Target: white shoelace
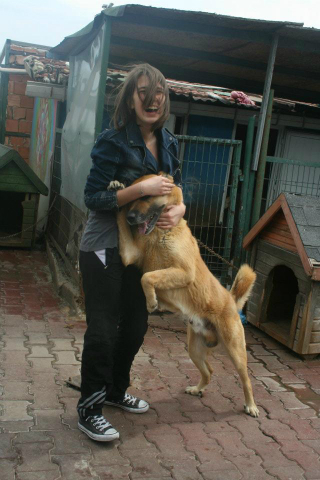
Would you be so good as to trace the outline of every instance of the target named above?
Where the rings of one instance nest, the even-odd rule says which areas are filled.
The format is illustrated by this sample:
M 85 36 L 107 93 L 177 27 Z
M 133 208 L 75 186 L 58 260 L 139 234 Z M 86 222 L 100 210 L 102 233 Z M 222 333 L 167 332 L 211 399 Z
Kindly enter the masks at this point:
M 125 402 L 129 404 L 131 403 L 133 405 L 137 402 L 137 398 L 127 393 L 126 393 L 124 398 L 124 402 Z
M 95 415 L 97 416 L 93 416 L 94 421 L 92 422 L 93 426 L 97 428 L 97 430 L 98 430 L 102 431 L 107 429 L 108 427 L 112 427 L 112 425 L 108 422 L 106 420 L 101 414 L 101 416 Z

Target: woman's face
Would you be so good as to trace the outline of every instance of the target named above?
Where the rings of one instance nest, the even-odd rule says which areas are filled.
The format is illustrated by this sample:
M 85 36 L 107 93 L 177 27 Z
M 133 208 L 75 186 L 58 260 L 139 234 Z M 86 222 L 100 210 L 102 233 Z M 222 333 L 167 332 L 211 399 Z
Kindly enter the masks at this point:
M 146 109 L 144 108 L 143 103 L 145 97 L 146 89 L 149 83 L 148 77 L 144 75 L 138 79 L 137 86 L 134 92 L 132 100 L 132 106 L 135 111 L 137 123 L 140 127 L 144 127 L 151 128 L 153 124 L 159 120 L 162 115 L 163 111 L 163 107 L 165 100 L 164 90 L 162 86 L 158 83 L 156 95 L 154 101 L 152 105 Z

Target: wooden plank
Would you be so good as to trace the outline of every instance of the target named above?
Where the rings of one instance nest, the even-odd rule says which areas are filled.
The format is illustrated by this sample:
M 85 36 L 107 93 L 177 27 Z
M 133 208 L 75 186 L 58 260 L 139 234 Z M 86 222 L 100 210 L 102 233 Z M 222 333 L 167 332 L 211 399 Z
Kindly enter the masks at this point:
M 293 346 L 296 336 L 296 332 L 299 315 L 299 313 L 301 302 L 301 294 L 297 293 L 296 300 L 293 313 L 290 330 L 288 345 L 289 348 L 293 348 Z
M 256 316 L 252 313 L 248 311 L 247 310 L 246 315 L 247 321 L 251 324 L 255 325 L 256 327 L 257 325 L 257 321 Z
M 283 263 L 279 263 L 278 261 L 275 261 L 275 263 L 270 265 L 259 259 L 259 260 L 256 261 L 256 271 L 259 272 L 264 272 L 268 276 L 271 270 L 276 266 L 283 265 Z M 309 285 L 311 284 L 311 280 L 306 276 L 305 271 L 300 268 L 296 268 L 293 264 L 292 268 L 290 267 L 293 272 L 297 278 L 305 282 Z
M 24 193 L 28 192 L 33 193 L 38 193 L 38 190 L 33 185 L 29 184 L 30 185 L 9 184 L 0 184 L 0 191 L 20 192 Z
M 308 354 L 315 354 L 320 353 L 320 343 L 312 343 L 311 345 L 310 343 L 308 350 Z
M 302 353 L 307 353 L 312 331 L 315 315 L 317 298 L 320 294 L 320 286 L 319 282 L 312 282 L 311 290 L 310 295 L 310 300 L 308 313 L 308 317 L 306 321 L 305 327 L 304 338 L 302 349 Z M 308 301 L 309 303 L 309 298 Z
M 310 343 L 319 343 L 320 341 L 320 332 L 312 332 L 311 335 L 310 339 Z
M 288 237 L 285 237 L 280 234 L 276 231 L 277 232 L 272 232 L 269 228 L 267 231 L 267 229 L 262 232 L 261 237 L 262 240 L 266 238 L 270 239 L 269 238 L 281 241 L 282 242 L 286 245 L 288 244 L 291 245 L 295 246 L 295 243 L 293 238 L 291 237 L 293 236 Z
M 30 186 L 34 187 L 34 185 L 29 181 L 27 177 L 23 176 L 11 175 L 13 176 L 1 176 L 1 182 L 0 187 L 2 190 L 2 186 L 9 185 L 9 186 L 22 185 Z
M 271 244 L 260 239 L 258 247 L 258 250 L 279 258 L 282 260 L 286 261 L 288 263 L 292 263 L 297 265 L 302 266 L 302 263 L 300 258 L 298 254 L 287 251 L 287 250 L 280 247 L 277 247 L 270 245 Z
M 28 239 L 32 240 L 33 234 L 32 230 L 30 228 L 30 231 L 24 231 L 22 234 L 21 238 L 24 240 Z
M 292 236 L 290 230 L 287 226 L 276 225 L 272 224 L 270 227 L 263 231 L 266 232 L 266 231 L 268 232 L 275 233 L 286 238 L 291 238 L 292 240 Z
M 264 229 L 265 225 L 267 225 L 280 209 L 284 197 L 283 193 L 278 198 L 267 211 L 254 226 L 245 237 L 243 241 L 243 248 L 247 249 L 256 236 Z
M 310 307 L 312 299 L 312 292 L 310 292 L 308 298 L 306 305 L 305 303 L 302 319 L 299 337 L 298 342 L 298 348 L 297 352 L 303 354 L 303 353 L 307 353 L 308 349 L 308 348 L 305 349 L 306 342 L 309 346 L 309 338 L 307 342 L 306 341 L 306 334 L 308 323 L 308 321 L 310 321 L 309 313 L 310 311 Z
M 283 332 L 279 331 L 278 325 L 276 323 L 270 322 L 265 322 L 267 323 L 262 323 L 259 328 L 263 331 L 265 332 L 273 338 L 285 345 L 287 345 L 288 336 Z
M 256 258 L 257 250 L 257 242 L 255 242 L 252 244 L 251 251 L 250 261 L 250 265 L 254 270 L 255 266 L 254 268 Z
M 277 240 L 279 239 L 269 238 L 264 238 L 264 240 L 269 242 L 269 243 L 282 248 L 285 249 L 286 249 L 295 253 L 297 250 L 295 246 L 293 245 L 288 244 L 285 242 Z
M 265 322 L 267 321 L 267 310 L 269 305 L 270 297 L 271 293 L 273 289 L 273 277 L 274 271 L 271 271 L 271 272 L 265 284 L 265 287 L 261 296 L 260 301 L 260 308 L 258 321 L 260 325 Z
M 289 207 L 285 199 L 285 201 L 282 205 L 283 210 L 293 237 L 300 257 L 304 268 L 307 274 L 310 275 L 312 274 L 312 268 L 309 259 L 307 255 L 299 233 L 297 227 L 291 214 Z
M 279 256 L 278 257 L 274 257 L 276 256 L 261 252 L 258 252 L 257 256 L 257 260 L 258 260 L 264 263 L 273 267 L 277 266 L 282 265 L 288 266 L 293 271 L 297 278 L 300 278 L 308 282 L 310 282 L 310 278 L 306 275 L 299 258 L 299 265 L 294 264 L 294 265 L 287 264 L 287 262 Z
M 255 315 L 257 315 L 259 311 L 259 305 L 258 305 L 254 303 L 249 301 L 247 305 L 247 311 Z
M 318 320 L 314 320 L 313 323 L 312 332 L 320 332 L 320 319 Z

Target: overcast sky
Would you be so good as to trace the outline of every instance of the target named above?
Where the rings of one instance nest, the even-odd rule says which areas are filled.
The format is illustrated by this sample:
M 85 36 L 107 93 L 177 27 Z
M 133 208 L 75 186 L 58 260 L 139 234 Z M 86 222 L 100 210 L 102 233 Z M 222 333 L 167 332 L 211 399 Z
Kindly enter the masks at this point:
M 67 36 L 76 32 L 91 22 L 96 14 L 100 13 L 103 4 L 109 1 L 99 0 L 0 0 L 0 17 L 1 21 L 0 34 L 0 53 L 7 38 L 9 39 L 55 47 Z M 128 2 L 128 4 L 137 4 L 157 7 L 208 12 L 239 17 L 296 22 L 303 23 L 307 27 L 312 27 L 320 29 L 320 0 L 235 0 L 223 1 L 205 0 L 142 0 Z M 126 4 L 120 0 L 112 0 L 115 6 Z

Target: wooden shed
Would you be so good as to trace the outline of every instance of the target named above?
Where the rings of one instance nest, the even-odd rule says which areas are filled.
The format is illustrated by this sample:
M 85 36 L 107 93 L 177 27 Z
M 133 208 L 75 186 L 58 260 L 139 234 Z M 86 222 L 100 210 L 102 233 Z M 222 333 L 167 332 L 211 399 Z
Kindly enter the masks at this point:
M 48 189 L 19 154 L 16 150 L 0 144 L 0 246 L 30 247 L 34 245 L 38 206 L 40 194 L 44 195 L 48 195 Z
M 302 356 L 320 354 L 320 201 L 319 197 L 304 196 L 282 193 L 245 237 L 243 244 L 244 248 L 251 250 L 251 264 L 257 275 L 257 280 L 247 306 L 247 320 L 251 323 Z

